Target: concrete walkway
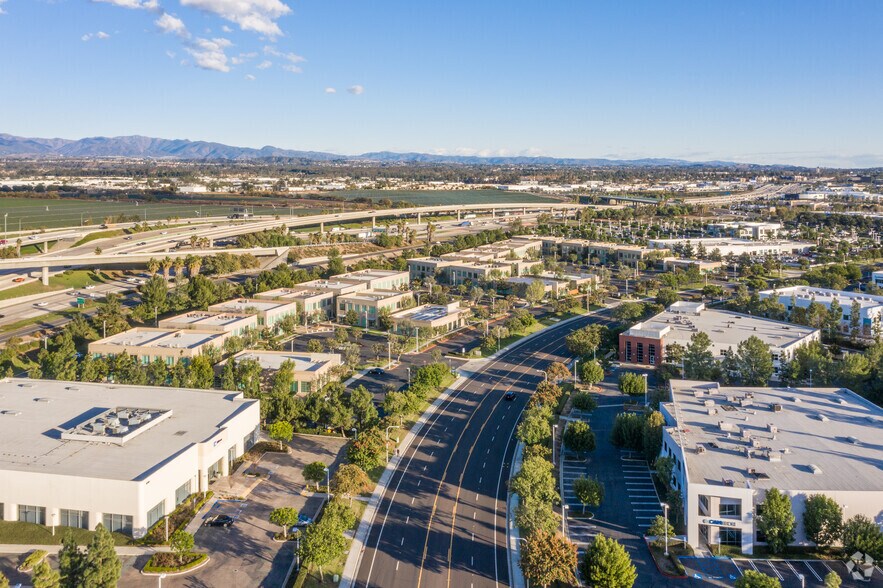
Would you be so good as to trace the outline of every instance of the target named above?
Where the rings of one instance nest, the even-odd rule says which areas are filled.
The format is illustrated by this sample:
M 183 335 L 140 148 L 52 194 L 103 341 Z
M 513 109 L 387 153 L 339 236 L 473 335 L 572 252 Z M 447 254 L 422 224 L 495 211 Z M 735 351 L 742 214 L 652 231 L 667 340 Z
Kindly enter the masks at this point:
M 510 492 L 507 504 L 508 553 L 509 557 L 509 570 L 510 584 L 512 588 L 525 588 L 526 581 L 519 564 L 521 543 L 520 532 L 515 523 L 514 513 L 520 502 L 519 495 Z M 520 471 L 523 458 L 524 444 L 519 441 L 516 446 L 510 471 L 510 483 L 513 475 Z

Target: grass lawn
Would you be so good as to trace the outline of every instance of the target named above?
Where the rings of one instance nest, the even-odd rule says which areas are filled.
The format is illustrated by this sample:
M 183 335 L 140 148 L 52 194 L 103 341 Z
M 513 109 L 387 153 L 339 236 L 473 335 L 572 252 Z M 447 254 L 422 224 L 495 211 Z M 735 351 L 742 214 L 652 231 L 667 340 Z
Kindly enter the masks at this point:
M 111 230 L 97 231 L 89 234 L 74 243 L 73 248 L 90 242 L 96 240 L 123 236 L 126 232 L 122 229 L 109 229 Z
M 344 554 L 338 559 L 323 567 L 325 582 L 321 582 L 318 569 L 308 569 L 304 566 L 296 577 L 291 585 L 295 588 L 323 588 L 328 585 L 333 583 L 332 579 L 335 574 L 341 576 L 345 564 L 352 541 L 347 538 L 347 547 Z M 354 500 L 351 506 L 352 510 L 355 512 L 357 521 L 352 530 L 357 529 L 367 505 L 365 502 Z
M 664 556 L 664 549 L 651 544 L 650 549 L 652 555 L 658 568 L 665 574 L 677 576 L 685 574 L 685 570 L 681 564 L 673 556 L 693 556 L 694 553 L 691 547 L 681 542 L 670 541 L 669 546 L 669 557 Z
M 78 545 L 87 545 L 95 533 L 84 529 L 56 526 L 54 537 L 51 528 L 36 524 L 16 521 L 0 521 L 0 544 L 24 544 L 47 545 L 60 545 L 66 532 L 70 529 Z M 128 545 L 132 543 L 132 538 L 119 533 L 112 533 L 116 545 Z
M 498 349 L 502 349 L 529 335 L 533 334 L 564 319 L 559 319 L 556 321 L 550 321 L 548 317 L 536 322 L 519 333 L 512 334 L 507 337 L 500 339 Z M 481 348 L 482 357 L 488 357 L 497 351 L 497 348 L 487 351 Z
M 734 546 L 720 546 L 714 545 L 710 549 L 715 555 L 720 552 L 724 555 L 737 558 L 769 560 L 770 559 L 811 559 L 826 560 L 843 559 L 846 555 L 841 549 L 837 548 L 801 547 L 788 547 L 784 552 L 776 554 L 770 553 L 766 546 L 756 546 L 753 554 L 743 554 L 739 548 Z
M 0 300 L 7 300 L 19 297 L 62 290 L 68 288 L 83 288 L 88 285 L 95 285 L 104 283 L 104 277 L 89 270 L 70 270 L 55 276 L 50 277 L 48 286 L 43 286 L 40 281 L 35 281 L 12 288 L 0 291 Z

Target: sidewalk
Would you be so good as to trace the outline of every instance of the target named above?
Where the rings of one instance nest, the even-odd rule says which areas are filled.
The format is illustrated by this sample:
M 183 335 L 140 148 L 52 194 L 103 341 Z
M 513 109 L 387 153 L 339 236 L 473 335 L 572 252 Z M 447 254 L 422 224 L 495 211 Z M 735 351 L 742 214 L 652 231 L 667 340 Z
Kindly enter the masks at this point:
M 510 492 L 507 504 L 507 521 L 509 568 L 510 588 L 525 588 L 526 582 L 519 564 L 521 539 L 519 530 L 514 521 L 514 513 L 520 502 L 519 495 Z M 523 458 L 523 443 L 519 441 L 516 446 L 510 471 L 510 482 L 513 475 L 520 470 Z
M 61 549 L 61 545 L 6 544 L 0 544 L 0 553 L 5 554 L 24 554 L 36 550 L 43 550 L 51 554 L 56 554 Z M 132 556 L 149 555 L 158 552 L 167 552 L 171 551 L 170 547 L 158 545 L 159 546 L 118 546 L 114 548 L 119 556 Z

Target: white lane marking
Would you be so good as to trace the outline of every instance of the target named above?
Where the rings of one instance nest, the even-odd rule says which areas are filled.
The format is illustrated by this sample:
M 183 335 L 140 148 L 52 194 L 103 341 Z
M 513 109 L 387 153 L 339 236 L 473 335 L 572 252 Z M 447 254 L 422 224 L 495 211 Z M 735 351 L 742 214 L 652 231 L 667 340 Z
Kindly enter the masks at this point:
M 403 546 L 404 541 L 404 537 L 402 537 L 400 544 L 401 545 Z
M 408 515 L 406 518 L 406 525 L 408 524 L 409 520 L 410 517 Z
M 480 477 L 478 483 L 480 484 L 482 481 L 483 477 Z
M 784 580 L 784 577 L 780 574 L 778 570 L 769 560 L 765 560 L 768 565 L 772 568 L 775 574 L 778 578 L 780 580 Z
M 738 572 L 740 576 L 742 576 L 744 575 L 739 567 L 735 562 L 735 560 L 731 560 L 731 561 Z
M 398 571 L 399 567 L 399 563 L 401 562 L 397 561 L 396 566 L 396 571 Z
M 809 564 L 807 561 L 803 561 L 804 564 L 818 581 L 823 581 L 821 576 L 819 576 Z

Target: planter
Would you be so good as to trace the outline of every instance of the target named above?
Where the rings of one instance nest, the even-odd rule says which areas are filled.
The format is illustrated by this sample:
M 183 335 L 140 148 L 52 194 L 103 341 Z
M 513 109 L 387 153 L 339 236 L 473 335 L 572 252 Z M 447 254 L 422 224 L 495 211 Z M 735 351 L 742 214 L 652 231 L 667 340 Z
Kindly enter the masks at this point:
M 188 555 L 195 556 L 192 561 L 180 566 L 152 566 L 151 564 L 156 556 L 161 554 L 154 554 L 141 571 L 141 574 L 147 576 L 156 576 L 163 575 L 174 576 L 187 574 L 203 567 L 210 561 L 210 557 L 206 554 L 202 553 L 192 553 Z

